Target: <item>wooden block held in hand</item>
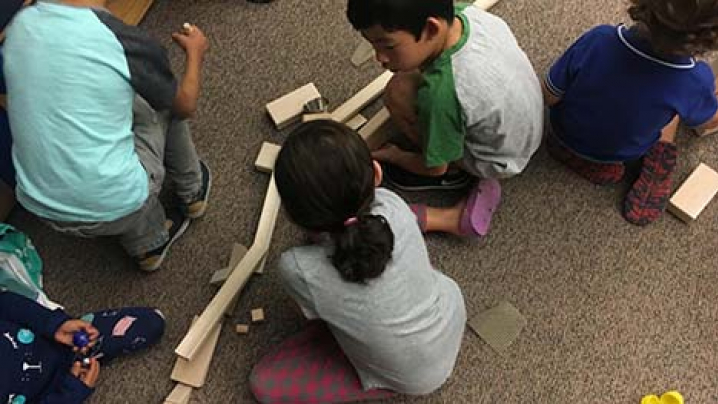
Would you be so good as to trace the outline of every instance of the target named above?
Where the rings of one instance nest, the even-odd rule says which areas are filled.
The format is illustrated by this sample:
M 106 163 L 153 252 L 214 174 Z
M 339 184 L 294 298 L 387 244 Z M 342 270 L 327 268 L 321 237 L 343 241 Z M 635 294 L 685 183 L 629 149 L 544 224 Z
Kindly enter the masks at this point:
M 262 308 L 259 308 L 251 310 L 251 318 L 252 322 L 259 322 L 264 321 L 264 312 Z
M 277 128 L 282 129 L 299 119 L 303 112 L 305 104 L 310 100 L 322 97 L 313 83 L 310 83 L 290 93 L 271 102 L 266 105 L 266 109 Z
M 687 223 L 694 221 L 715 196 L 718 191 L 718 173 L 707 165 L 701 163 L 688 178 L 679 188 L 671 198 L 668 205 L 668 210 L 682 220 Z
M 249 325 L 243 324 L 237 324 L 235 328 L 235 331 L 239 334 L 247 334 L 249 331 Z

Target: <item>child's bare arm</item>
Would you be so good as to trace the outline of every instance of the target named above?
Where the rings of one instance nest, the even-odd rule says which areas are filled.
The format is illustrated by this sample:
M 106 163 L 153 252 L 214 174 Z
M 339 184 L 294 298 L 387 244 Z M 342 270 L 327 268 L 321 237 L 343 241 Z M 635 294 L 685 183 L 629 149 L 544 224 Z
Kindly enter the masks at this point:
M 558 103 L 561 99 L 561 98 L 553 94 L 548 88 L 545 81 L 542 81 L 542 90 L 544 101 L 545 104 L 550 107 L 553 106 Z
M 448 164 L 444 164 L 440 166 L 432 167 L 427 167 L 425 161 L 424 157 L 421 153 L 416 153 L 403 150 L 396 146 L 391 144 L 373 152 L 372 157 L 377 160 L 390 163 L 415 174 L 426 176 L 440 176 L 446 173 L 448 169 Z
M 172 36 L 176 43 L 185 50 L 186 56 L 186 63 L 185 72 L 181 80 L 174 102 L 173 110 L 180 118 L 188 118 L 192 116 L 196 110 L 200 92 L 201 70 L 205 53 L 209 48 L 208 42 L 203 32 L 196 26 L 189 25 L 181 32 L 174 33 Z

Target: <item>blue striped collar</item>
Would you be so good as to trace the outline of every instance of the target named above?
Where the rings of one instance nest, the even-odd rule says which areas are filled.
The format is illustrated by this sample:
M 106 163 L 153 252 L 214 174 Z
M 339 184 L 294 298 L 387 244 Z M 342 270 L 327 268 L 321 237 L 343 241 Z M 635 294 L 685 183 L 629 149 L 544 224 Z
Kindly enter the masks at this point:
M 636 43 L 631 43 L 631 32 L 625 25 L 621 24 L 617 26 L 617 33 L 619 38 L 627 48 L 628 48 L 633 52 L 643 58 L 667 67 L 679 69 L 692 69 L 696 64 L 695 59 L 690 57 L 680 58 L 683 61 L 675 62 L 670 62 L 651 55 L 647 51 L 639 49 L 639 45 Z

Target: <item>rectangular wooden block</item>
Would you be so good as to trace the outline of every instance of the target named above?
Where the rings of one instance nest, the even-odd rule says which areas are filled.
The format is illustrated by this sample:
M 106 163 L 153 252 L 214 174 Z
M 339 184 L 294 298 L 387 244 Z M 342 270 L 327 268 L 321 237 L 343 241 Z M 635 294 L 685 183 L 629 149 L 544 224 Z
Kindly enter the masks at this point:
M 320 113 L 302 114 L 302 122 L 304 123 L 322 119 L 332 119 L 332 114 L 327 112 L 324 112 Z
M 193 389 L 189 386 L 185 385 L 181 383 L 178 383 L 167 398 L 165 400 L 164 404 L 188 404 Z
M 358 132 L 365 141 L 370 149 L 375 150 L 387 142 L 387 134 L 381 131 L 382 127 L 390 121 L 390 114 L 387 108 L 385 106 L 375 114 Z
M 365 117 L 361 114 L 357 114 L 346 122 L 346 125 L 352 129 L 356 131 L 357 131 L 364 125 L 368 122 L 367 118 Z
M 249 331 L 249 325 L 243 324 L 237 324 L 235 328 L 235 331 L 239 334 L 247 334 Z
M 385 71 L 368 85 L 332 112 L 333 119 L 339 122 L 346 122 L 358 113 L 370 103 L 380 96 L 383 92 L 389 80 L 393 77 L 393 73 L 389 71 Z
M 273 143 L 267 142 L 263 142 L 259 153 L 257 158 L 255 162 L 255 167 L 258 171 L 267 173 L 271 173 L 273 170 L 274 164 L 281 148 L 281 146 Z
M 251 310 L 251 318 L 252 322 L 259 322 L 264 321 L 264 312 L 262 308 L 259 308 Z
M 221 284 L 228 278 L 230 273 L 231 273 L 247 252 L 247 247 L 238 243 L 234 243 L 233 248 L 228 266 L 222 269 L 216 271 L 213 275 L 210 281 L 210 285 L 216 285 Z
M 312 99 L 322 97 L 313 83 L 310 83 L 290 93 L 271 102 L 266 105 L 266 109 L 277 128 L 282 129 L 300 119 L 305 104 Z
M 197 388 L 202 387 L 206 380 L 210 365 L 220 332 L 222 323 L 220 321 L 210 330 L 205 340 L 192 360 L 188 360 L 182 357 L 178 357 L 171 375 L 171 379 L 184 384 Z
M 707 165 L 701 163 L 681 186 L 671 198 L 668 205 L 668 210 L 686 223 L 696 220 L 698 216 L 715 196 L 718 191 L 718 173 Z
M 128 25 L 137 25 L 145 15 L 154 0 L 109 0 L 106 6 L 109 11 Z

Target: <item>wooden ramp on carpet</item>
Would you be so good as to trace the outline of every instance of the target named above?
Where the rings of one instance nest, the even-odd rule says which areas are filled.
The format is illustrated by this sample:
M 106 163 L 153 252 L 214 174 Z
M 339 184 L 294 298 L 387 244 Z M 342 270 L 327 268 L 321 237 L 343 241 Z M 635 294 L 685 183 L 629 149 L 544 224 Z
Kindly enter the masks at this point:
M 129 25 L 137 25 L 145 15 L 154 0 L 109 0 L 107 7 L 114 15 Z

